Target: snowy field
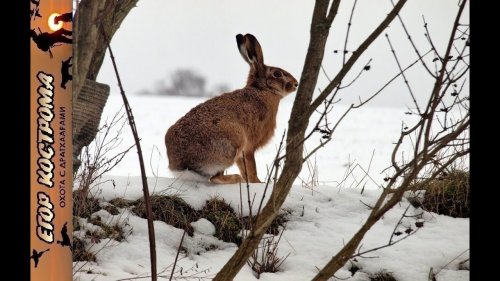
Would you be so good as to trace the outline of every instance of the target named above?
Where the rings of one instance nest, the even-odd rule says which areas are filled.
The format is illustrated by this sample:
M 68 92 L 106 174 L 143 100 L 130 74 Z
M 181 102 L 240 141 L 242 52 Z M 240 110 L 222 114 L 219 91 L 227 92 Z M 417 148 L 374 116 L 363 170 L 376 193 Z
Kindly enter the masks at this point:
M 380 172 L 388 166 L 394 142 L 399 135 L 402 120 L 407 120 L 406 108 L 366 107 L 352 112 L 339 127 L 332 142 L 322 149 L 312 161 L 311 165 L 316 166 L 318 185 L 311 189 L 298 178 L 284 206 L 291 214 L 278 251 L 280 256 L 289 255 L 279 272 L 261 274 L 260 280 L 278 280 L 295 281 L 310 280 L 358 229 L 369 214 L 367 206 L 373 204 L 380 193 L 377 184 L 382 184 L 385 174 Z M 458 270 L 458 263 L 469 257 L 469 219 L 457 219 L 431 213 L 423 213 L 424 226 L 405 240 L 393 246 L 357 258 L 360 270 L 352 277 L 349 263 L 336 274 L 337 280 L 364 281 L 370 280 L 368 274 L 383 270 L 391 272 L 398 281 L 427 281 L 430 269 L 438 273 L 437 281 L 456 281 L 469 280 L 469 271 Z M 196 209 L 200 209 L 206 200 L 215 196 L 223 197 L 236 210 L 240 209 L 240 188 L 236 185 L 217 186 L 206 183 L 197 183 L 175 180 L 167 168 L 167 161 L 163 138 L 168 127 L 203 99 L 143 97 L 130 95 L 129 100 L 133 108 L 145 158 L 151 194 L 177 194 Z M 149 249 L 146 220 L 133 215 L 129 210 L 120 209 L 120 214 L 114 216 L 101 209 L 97 214 L 104 221 L 122 221 L 131 234 L 121 243 L 104 239 L 91 248 L 96 251 L 97 263 L 74 263 L 75 280 L 116 280 L 148 276 L 149 267 Z M 182 253 L 177 265 L 183 268 L 185 276 L 178 276 L 177 280 L 210 280 L 237 249 L 235 244 L 223 242 L 213 236 L 213 225 L 205 219 L 201 219 L 193 225 L 195 233 L 193 237 L 186 236 L 183 244 L 188 253 Z M 142 196 L 136 152 L 132 150 L 117 167 L 108 173 L 97 188 L 97 197 L 108 200 L 118 197 L 137 199 Z M 183 232 L 163 222 L 155 221 L 158 268 L 162 276 L 168 276 Z M 362 251 L 387 244 L 398 221 L 409 203 L 404 199 L 369 231 L 362 244 Z M 293 98 L 289 97 L 282 102 L 278 116 L 278 124 L 274 138 L 266 147 L 256 153 L 258 173 L 261 179 L 265 178 L 267 166 L 272 161 L 281 136 L 286 127 Z M 110 98 L 105 110 L 103 121 L 117 111 L 121 105 L 120 96 L 113 94 Z M 373 181 L 356 182 L 362 177 L 361 168 L 356 168 L 354 174 L 343 181 L 348 168 L 357 164 L 368 172 Z M 234 280 L 257 280 L 249 266 L 244 266 Z M 260 199 L 264 188 L 264 184 L 251 184 L 250 195 Z M 400 226 L 401 233 L 408 228 L 415 229 L 415 218 L 405 218 Z M 124 127 L 123 147 L 133 143 L 129 127 Z M 306 182 L 310 182 L 311 170 L 305 165 L 300 177 Z M 339 104 L 332 114 L 341 115 L 347 107 Z M 318 142 L 316 138 L 307 144 L 307 149 L 313 149 Z M 410 207 L 408 215 L 419 214 L 423 211 Z M 249 211 L 243 203 L 243 215 L 247 215 Z M 192 279 L 184 278 L 191 273 Z M 206 251 L 209 246 L 216 249 Z M 83 235 L 76 231 L 75 236 Z
M 386 175 L 380 172 L 390 164 L 390 156 L 401 129 L 402 120 L 409 121 L 411 116 L 405 115 L 407 108 L 381 107 L 371 107 L 367 106 L 352 111 L 339 126 L 330 143 L 319 151 L 316 156 L 311 158 L 311 167 L 315 161 L 318 168 L 317 176 L 320 183 L 334 185 L 341 180 L 348 167 L 358 164 L 367 171 L 370 166 L 370 174 L 374 180 L 381 181 Z M 146 163 L 148 176 L 175 177 L 169 170 L 164 141 L 164 136 L 168 128 L 193 107 L 205 100 L 200 98 L 172 97 L 167 98 L 129 95 L 129 100 L 132 107 L 140 137 Z M 274 138 L 263 148 L 255 153 L 257 164 L 258 174 L 262 181 L 266 177 L 268 168 L 275 156 L 282 134 L 287 127 L 289 115 L 293 104 L 293 94 L 281 101 L 278 114 L 277 125 Z M 122 176 L 140 176 L 140 171 L 135 150 L 132 150 L 117 167 L 108 174 Z M 111 94 L 103 114 L 102 122 L 113 117 L 120 109 L 122 105 L 121 97 L 117 94 Z M 340 104 L 334 108 L 329 117 L 332 122 L 345 112 L 348 106 Z M 127 125 L 124 129 L 122 147 L 133 144 L 133 139 L 130 129 Z M 318 133 L 317 137 L 306 143 L 306 149 L 311 150 L 318 144 L 320 135 Z M 299 177 L 307 181 L 311 174 L 306 165 Z M 238 169 L 234 166 L 228 173 L 238 173 Z M 376 188 L 372 182 L 368 182 L 366 188 Z M 310 128 L 316 122 L 310 122 Z M 302 182 L 298 178 L 297 185 Z

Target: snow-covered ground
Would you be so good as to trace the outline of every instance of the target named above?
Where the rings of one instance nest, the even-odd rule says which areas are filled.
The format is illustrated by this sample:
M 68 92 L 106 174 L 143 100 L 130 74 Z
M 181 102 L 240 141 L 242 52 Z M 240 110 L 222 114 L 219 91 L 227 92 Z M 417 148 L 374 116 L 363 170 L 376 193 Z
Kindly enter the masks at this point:
M 290 254 L 283 264 L 279 273 L 263 273 L 259 280 L 310 280 L 358 229 L 369 214 L 368 205 L 373 205 L 379 194 L 380 190 L 365 190 L 349 188 L 341 189 L 323 184 L 313 190 L 299 186 L 294 186 L 284 206 L 291 214 L 279 246 L 279 256 Z M 436 272 L 440 270 L 437 281 L 452 281 L 469 280 L 469 271 L 457 270 L 458 263 L 468 258 L 468 252 L 453 260 L 469 248 L 469 219 L 453 218 L 424 212 L 424 226 L 405 240 L 395 245 L 366 255 L 366 258 L 357 258 L 360 269 L 352 278 L 348 264 L 335 275 L 346 280 L 369 280 L 367 275 L 384 269 L 400 281 L 426 281 L 431 268 Z M 149 249 L 146 220 L 133 215 L 129 210 L 121 209 L 122 213 L 114 216 L 101 209 L 97 214 L 104 222 L 126 221 L 131 234 L 121 243 L 105 239 L 91 248 L 98 251 L 96 263 L 75 263 L 74 268 L 79 270 L 75 280 L 117 280 L 123 278 L 147 276 L 149 267 Z M 188 254 L 182 253 L 178 265 L 184 269 L 184 276 L 194 274 L 198 277 L 211 278 L 218 271 L 237 249 L 236 245 L 218 240 L 212 236 L 213 225 L 201 218 L 194 226 L 196 232 L 192 238 L 186 235 L 183 245 L 188 250 Z M 165 178 L 150 178 L 149 184 L 156 194 L 177 194 L 196 209 L 200 209 L 206 200 L 215 196 L 223 197 L 236 211 L 240 209 L 240 188 L 236 185 L 219 186 L 203 183 L 183 182 Z M 155 221 L 155 229 L 159 272 L 166 270 L 162 275 L 169 275 L 183 231 L 160 221 Z M 401 216 L 409 203 L 403 200 L 369 231 L 362 244 L 362 251 L 386 244 Z M 113 185 L 109 180 L 99 186 L 99 197 L 108 200 L 118 197 L 137 199 L 142 196 L 140 178 L 114 177 Z M 249 266 L 244 266 L 234 280 L 257 280 Z M 260 199 L 264 189 L 263 184 L 250 184 L 250 195 Z M 408 228 L 416 229 L 415 218 L 406 218 L 398 229 L 403 233 Z M 420 209 L 410 208 L 408 215 L 423 213 Z M 243 215 L 249 215 L 247 205 L 243 202 Z M 216 246 L 214 250 L 207 251 L 206 248 Z M 254 214 L 259 204 L 254 204 Z M 406 236 L 402 233 L 397 239 Z
M 262 274 L 259 280 L 310 280 L 351 237 L 366 219 L 369 213 L 368 205 L 372 205 L 380 193 L 375 184 L 381 184 L 385 175 L 381 171 L 388 166 L 390 154 L 401 127 L 401 120 L 411 118 L 404 114 L 405 108 L 366 107 L 355 111 L 339 127 L 333 141 L 319 152 L 315 160 L 318 171 L 319 185 L 311 189 L 297 180 L 284 205 L 291 213 L 279 247 L 279 255 L 288 257 L 282 266 L 280 272 Z M 427 281 L 431 267 L 435 273 L 439 271 L 437 281 L 454 281 L 469 280 L 469 271 L 457 270 L 458 263 L 469 257 L 469 219 L 458 219 L 430 213 L 423 213 L 424 226 L 415 233 L 400 243 L 357 258 L 360 271 L 351 277 L 348 264 L 336 274 L 337 280 L 369 280 L 368 275 L 384 269 L 394 275 L 398 281 Z M 217 186 L 206 183 L 175 180 L 168 170 L 163 139 L 167 128 L 202 99 L 144 97 L 130 96 L 148 168 L 149 184 L 152 194 L 177 194 L 196 209 L 200 209 L 206 200 L 216 195 L 225 199 L 236 210 L 240 210 L 240 188 L 236 185 Z M 97 214 L 105 221 L 122 221 L 131 234 L 121 243 L 104 239 L 91 248 L 96 251 L 97 263 L 74 263 L 75 280 L 113 280 L 147 276 L 149 269 L 149 247 L 146 220 L 133 215 L 129 210 L 121 209 L 120 214 L 114 216 L 101 209 Z M 186 236 L 183 245 L 188 251 L 182 254 L 177 265 L 183 268 L 184 277 L 190 275 L 204 280 L 212 278 L 237 249 L 235 244 L 223 242 L 213 236 L 213 226 L 207 220 L 201 219 L 193 225 L 195 232 L 193 237 Z M 97 197 L 108 200 L 118 197 L 136 199 L 143 196 L 136 153 L 133 149 L 117 167 L 102 179 L 103 183 L 96 187 Z M 158 267 L 163 276 L 169 276 L 183 231 L 160 221 L 155 221 Z M 384 216 L 368 233 L 363 241 L 361 251 L 386 244 L 401 216 L 409 203 L 404 200 Z M 281 104 L 275 137 L 270 144 L 256 154 L 258 170 L 261 179 L 265 177 L 267 164 L 271 163 L 281 136 L 286 126 L 293 99 L 288 97 Z M 356 164 L 367 170 L 375 183 L 366 179 L 360 184 L 355 182 L 360 179 L 360 168 L 346 180 L 342 181 L 347 170 Z M 104 116 L 111 116 L 120 108 L 121 102 L 119 95 L 111 95 Z M 250 267 L 245 265 L 234 280 L 257 280 Z M 250 195 L 260 199 L 264 189 L 264 184 L 250 184 Z M 415 230 L 415 218 L 405 218 L 399 228 L 402 232 L 409 227 Z M 125 126 L 123 146 L 133 143 L 129 128 Z M 311 172 L 305 165 L 300 177 L 308 181 Z M 347 106 L 338 105 L 334 114 L 341 114 Z M 421 210 L 410 207 L 408 215 L 419 214 Z M 317 143 L 317 139 L 307 144 L 309 150 Z M 243 215 L 248 215 L 248 208 L 243 203 Z M 207 251 L 208 246 L 216 248 Z

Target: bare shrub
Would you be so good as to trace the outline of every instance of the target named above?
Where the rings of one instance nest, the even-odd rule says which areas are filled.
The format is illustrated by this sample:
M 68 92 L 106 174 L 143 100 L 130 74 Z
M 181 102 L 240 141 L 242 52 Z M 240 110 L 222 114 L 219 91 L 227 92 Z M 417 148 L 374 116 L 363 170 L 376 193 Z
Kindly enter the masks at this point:
M 88 217 L 94 212 L 100 209 L 98 202 L 91 190 L 102 175 L 112 170 L 115 166 L 119 164 L 123 158 L 133 146 L 128 147 L 128 148 L 117 153 L 113 151 L 120 146 L 122 142 L 122 132 L 123 128 L 126 123 L 123 112 L 119 111 L 110 120 L 106 120 L 97 132 L 96 137 L 90 145 L 84 148 L 80 157 L 81 164 L 74 177 L 74 182 L 77 187 L 73 194 L 73 215 L 80 217 Z
M 264 237 L 261 242 L 261 246 L 257 247 L 248 260 L 247 263 L 252 269 L 256 274 L 257 279 L 260 279 L 260 275 L 263 273 L 274 273 L 279 271 L 281 266 L 286 259 L 290 255 L 283 256 L 279 256 L 278 251 L 278 246 L 285 229 L 283 229 L 279 236 L 272 235 L 268 237 Z
M 98 249 L 92 249 L 101 239 L 110 238 L 110 240 L 123 241 L 127 235 L 124 230 L 122 224 L 118 221 L 108 223 L 100 221 L 97 217 L 92 218 L 92 214 L 102 209 L 104 209 L 113 215 L 118 215 L 119 211 L 114 205 L 107 205 L 102 207 L 97 197 L 97 193 L 92 191 L 100 181 L 102 175 L 112 170 L 115 166 L 119 164 L 123 158 L 133 146 L 119 152 L 113 152 L 122 144 L 122 130 L 126 122 L 123 112 L 117 112 L 110 120 L 106 120 L 97 132 L 96 137 L 90 145 L 84 148 L 80 156 L 81 165 L 74 175 L 74 183 L 77 189 L 73 191 L 73 231 L 84 231 L 84 239 L 81 237 L 73 236 L 73 261 L 80 261 L 85 262 L 73 268 L 74 275 L 89 261 L 96 262 L 96 254 L 110 243 L 106 243 Z M 90 231 L 83 228 L 80 224 L 80 218 L 87 218 L 89 222 L 102 228 L 101 232 Z
M 96 212 L 101 208 L 97 199 L 93 196 L 87 196 L 83 190 L 80 189 L 73 191 L 73 216 L 77 217 L 88 218 L 90 217 L 92 213 Z

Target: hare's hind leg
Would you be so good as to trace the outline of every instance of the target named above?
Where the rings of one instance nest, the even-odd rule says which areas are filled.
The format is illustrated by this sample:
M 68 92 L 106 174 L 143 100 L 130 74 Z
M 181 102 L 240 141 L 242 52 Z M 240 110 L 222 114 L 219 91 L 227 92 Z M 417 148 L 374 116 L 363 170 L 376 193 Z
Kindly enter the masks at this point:
M 248 179 L 248 182 L 253 183 L 261 183 L 257 175 L 256 164 L 254 156 L 254 152 L 244 152 L 241 157 L 237 158 L 236 161 L 238 167 L 240 171 L 240 173 L 244 179 Z
M 238 174 L 224 175 L 223 172 L 220 172 L 210 178 L 210 182 L 218 184 L 231 184 L 244 182 L 243 178 L 239 175 Z

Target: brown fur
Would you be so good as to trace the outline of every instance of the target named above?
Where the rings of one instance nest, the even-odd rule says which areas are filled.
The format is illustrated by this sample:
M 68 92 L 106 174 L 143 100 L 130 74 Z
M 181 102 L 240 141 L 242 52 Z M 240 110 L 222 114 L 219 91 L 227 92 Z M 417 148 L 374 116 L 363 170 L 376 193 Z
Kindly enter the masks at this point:
M 210 178 L 212 183 L 237 183 L 248 177 L 248 182 L 260 182 L 257 176 L 254 152 L 259 148 L 265 145 L 273 136 L 276 124 L 276 117 L 280 99 L 295 90 L 298 82 L 287 72 L 281 69 L 264 65 L 262 51 L 258 42 L 251 34 L 237 37 L 240 52 L 251 67 L 246 87 L 238 90 L 215 97 L 195 107 L 168 129 L 165 138 L 170 169 L 175 171 L 190 170 Z M 224 175 L 224 170 L 236 162 L 242 175 Z

